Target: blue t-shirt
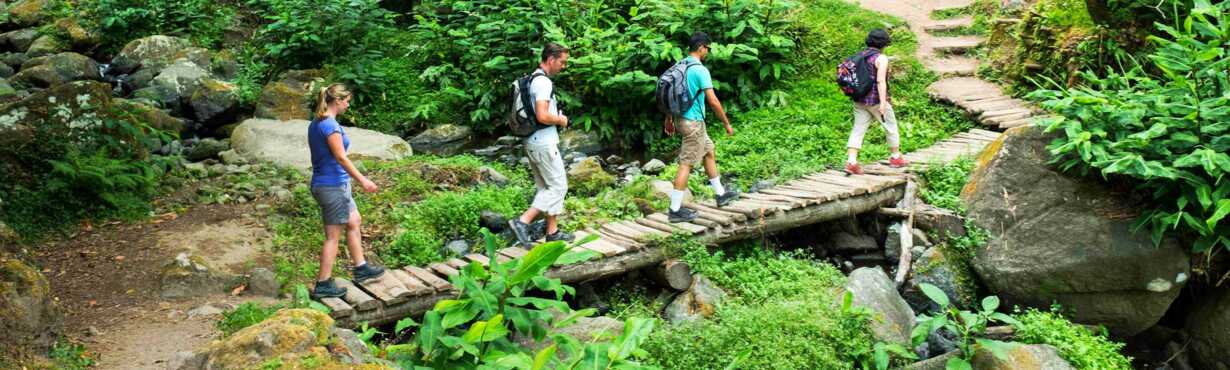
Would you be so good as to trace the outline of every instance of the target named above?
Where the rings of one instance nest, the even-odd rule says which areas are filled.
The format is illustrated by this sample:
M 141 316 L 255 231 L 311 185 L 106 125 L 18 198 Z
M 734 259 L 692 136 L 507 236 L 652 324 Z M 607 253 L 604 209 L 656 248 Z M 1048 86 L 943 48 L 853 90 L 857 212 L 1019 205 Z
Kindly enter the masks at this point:
M 312 186 L 337 186 L 349 183 L 349 176 L 330 151 L 327 141 L 328 137 L 334 133 L 339 133 L 342 139 L 343 147 L 348 150 L 350 142 L 348 137 L 342 128 L 333 117 L 326 117 L 322 119 L 313 120 L 308 126 L 308 140 L 310 149 L 312 165 Z
M 698 96 L 696 92 L 708 89 L 712 89 L 713 85 L 710 74 L 707 68 L 700 64 L 699 60 L 690 56 L 687 58 L 698 64 L 687 69 L 687 77 L 690 94 L 696 97 L 691 108 L 685 111 L 682 116 L 686 119 L 694 121 L 703 121 L 705 116 L 705 94 L 701 92 Z

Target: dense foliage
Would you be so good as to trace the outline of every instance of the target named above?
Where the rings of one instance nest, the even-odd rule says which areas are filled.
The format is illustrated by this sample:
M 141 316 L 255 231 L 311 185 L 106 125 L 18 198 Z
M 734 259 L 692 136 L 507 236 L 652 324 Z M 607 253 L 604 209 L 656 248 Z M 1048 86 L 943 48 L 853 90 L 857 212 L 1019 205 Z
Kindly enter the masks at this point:
M 1015 337 L 1018 341 L 1029 344 L 1048 344 L 1056 347 L 1060 355 L 1077 369 L 1084 370 L 1102 369 L 1111 370 L 1124 370 L 1131 369 L 1131 359 L 1121 354 L 1124 344 L 1111 341 L 1105 333 L 1095 333 L 1083 326 L 1075 324 L 1061 316 L 1056 309 L 1049 312 L 1031 309 L 1015 315 L 1016 323 L 1014 323 Z
M 97 31 L 102 38 L 102 47 L 105 51 L 116 52 L 131 40 L 152 35 L 172 35 L 186 37 L 201 47 L 214 47 L 220 44 L 227 29 L 235 21 L 236 9 L 233 5 L 206 0 L 83 0 L 77 5 L 87 26 Z
M 1219 246 L 1230 249 L 1230 241 L 1224 237 L 1230 230 L 1230 221 L 1223 220 L 1230 212 L 1230 184 L 1224 176 L 1230 169 L 1230 136 L 1226 135 L 1230 127 L 1230 82 L 1226 66 L 1230 61 L 1224 46 L 1230 39 L 1230 3 L 1211 4 L 1207 1 L 1198 1 L 1180 28 L 1157 24 L 1162 35 L 1149 37 L 1157 48 L 1147 56 L 1158 74 L 1141 67 L 1103 77 L 1088 75 L 1089 86 L 1036 92 L 1032 96 L 1044 101 L 1043 106 L 1062 115 L 1048 123 L 1048 130 L 1060 131 L 1060 137 L 1050 148 L 1061 168 L 1135 180 L 1141 189 L 1152 196 L 1153 204 L 1140 219 L 1139 226 L 1151 228 L 1154 241 L 1159 243 L 1168 231 L 1196 238 L 1192 248 L 1195 252 L 1207 252 Z
M 964 215 L 964 207 L 959 196 L 962 189 L 967 182 L 974 165 L 972 160 L 963 158 L 941 165 L 930 166 L 921 174 L 926 183 L 926 187 L 919 193 L 921 199 L 928 204 L 938 207 L 952 210 Z

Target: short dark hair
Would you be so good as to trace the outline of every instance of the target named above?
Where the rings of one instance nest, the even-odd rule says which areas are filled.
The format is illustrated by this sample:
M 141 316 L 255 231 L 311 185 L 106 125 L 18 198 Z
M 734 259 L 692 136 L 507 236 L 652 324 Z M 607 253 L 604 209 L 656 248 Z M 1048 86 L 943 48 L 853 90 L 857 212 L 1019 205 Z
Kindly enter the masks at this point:
M 890 35 L 883 29 L 875 29 L 870 31 L 865 41 L 866 46 L 879 49 L 883 48 L 891 44 Z
M 541 53 L 541 61 L 545 62 L 551 57 L 557 58 L 561 57 L 564 53 L 569 53 L 569 49 L 559 44 L 552 42 L 547 42 L 544 46 Z
M 689 41 L 689 51 L 691 52 L 698 51 L 700 47 L 710 45 L 711 42 L 708 34 L 704 32 L 695 32 L 691 37 Z

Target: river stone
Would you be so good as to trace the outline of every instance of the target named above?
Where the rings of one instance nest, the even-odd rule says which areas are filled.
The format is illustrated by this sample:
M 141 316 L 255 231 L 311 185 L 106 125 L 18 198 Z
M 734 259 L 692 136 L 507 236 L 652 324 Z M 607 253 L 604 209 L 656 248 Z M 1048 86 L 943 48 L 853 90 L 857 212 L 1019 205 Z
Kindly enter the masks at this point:
M 53 55 L 33 58 L 23 63 L 20 71 L 10 79 L 17 86 L 45 88 L 73 81 L 84 80 L 101 80 L 98 63 L 86 56 L 72 52 L 66 52 Z
M 677 295 L 664 309 L 663 316 L 667 321 L 676 324 L 694 321 L 710 317 L 714 314 L 725 298 L 725 293 L 711 281 L 702 275 L 694 274 L 692 285 L 685 291 Z
M 39 33 L 37 28 L 28 28 L 18 30 L 10 31 L 0 35 L 0 42 L 2 42 L 13 50 L 24 53 L 28 49 L 35 39 L 39 38 Z
M 472 131 L 469 127 L 451 124 L 444 124 L 427 130 L 413 137 L 409 142 L 416 152 L 425 153 L 429 153 L 441 156 L 449 156 L 457 154 L 469 142 L 472 137 Z
M 992 240 L 977 252 L 972 266 L 990 291 L 1004 300 L 1006 306 L 1018 305 L 1045 309 L 1056 303 L 1073 312 L 1072 322 L 1104 325 L 1116 336 L 1130 337 L 1156 324 L 1177 296 L 1188 279 L 1189 257 L 1186 248 L 1170 237 L 1155 247 L 1147 233 L 1133 233 L 1132 225 L 1142 206 L 1098 181 L 1060 173 L 1048 164 L 1052 158 L 1046 147 L 1058 134 L 1045 134 L 1042 127 L 1026 126 L 1011 129 L 990 144 L 978 158 L 975 170 L 961 194 L 970 218 L 992 235 Z
M 873 312 L 872 333 L 876 339 L 884 342 L 900 344 L 909 347 L 911 342 L 911 333 L 915 317 L 914 313 L 904 299 L 898 294 L 893 282 L 880 268 L 869 268 L 865 267 L 854 270 L 849 276 L 844 290 L 852 295 L 853 305 L 866 308 Z
M 210 78 L 201 80 L 200 87 L 191 95 L 190 105 L 197 121 L 203 124 L 207 128 L 213 128 L 232 122 L 236 114 L 239 103 L 235 84 Z
M 23 64 L 30 59 L 24 52 L 19 53 L 11 52 L 6 52 L 4 53 L 0 53 L 0 61 L 12 68 L 16 69 L 20 69 Z
M 603 151 L 604 145 L 598 133 L 575 129 L 565 129 L 560 135 L 560 151 L 562 155 L 566 155 L 570 153 L 579 153 L 594 154 Z
M 832 234 L 829 242 L 832 247 L 837 251 L 845 253 L 859 253 L 875 251 L 880 249 L 874 237 L 867 235 L 854 235 L 845 231 Z
M 176 37 L 160 35 L 154 35 L 130 41 L 112 60 L 111 65 L 112 71 L 117 74 L 124 74 L 131 73 L 139 68 L 157 71 L 172 62 L 176 53 L 181 49 L 189 47 L 191 43 L 185 39 Z
M 47 280 L 37 269 L 26 264 L 19 260 L 0 255 L 0 326 L 3 330 L 0 334 L 0 344 L 6 349 L 0 349 L 0 357 L 14 349 L 19 352 L 28 350 L 32 354 L 42 355 L 47 353 L 63 331 L 63 315 L 53 296 Z
M 170 299 L 196 297 L 221 293 L 227 288 L 228 278 L 222 274 L 216 272 L 214 268 L 208 265 L 206 261 L 200 257 L 186 253 L 179 253 L 177 257 L 164 265 L 160 275 L 160 297 Z
M 567 173 L 569 184 L 578 189 L 583 189 L 587 191 L 596 192 L 601 189 L 607 188 L 615 184 L 615 177 L 605 172 L 597 157 L 590 156 L 573 165 Z
M 165 111 L 144 103 L 138 101 L 118 98 L 113 98 L 112 101 L 115 106 L 120 109 L 134 114 L 152 127 L 170 132 L 184 134 L 186 125 L 182 119 L 174 117 Z
M 1210 288 L 1210 292 L 1198 302 L 1195 307 L 1188 316 L 1186 327 L 1186 331 L 1192 339 L 1193 359 L 1201 369 L 1216 370 L 1226 370 L 1230 369 L 1230 340 L 1230 286 L 1225 285 L 1217 288 Z
M 9 5 L 7 10 L 9 21 L 20 27 L 27 27 L 36 26 L 42 23 L 50 17 L 50 12 L 54 10 L 53 6 L 57 4 L 57 0 L 20 0 Z
M 976 290 L 972 280 L 972 271 L 962 270 L 961 266 L 948 259 L 942 249 L 938 247 L 933 247 L 926 250 L 912 265 L 903 295 L 910 305 L 921 312 L 935 312 L 940 308 L 921 292 L 920 285 L 924 283 L 934 285 L 945 293 L 953 305 L 959 308 L 968 309 L 976 298 Z
M 460 257 L 470 253 L 470 243 L 463 239 L 448 241 L 441 250 L 446 257 Z
M 220 153 L 231 148 L 226 142 L 211 138 L 206 138 L 198 141 L 185 153 L 185 158 L 190 161 L 196 162 L 212 158 L 217 158 Z
M 674 190 L 674 186 L 671 182 L 663 180 L 652 180 L 650 184 L 652 188 L 654 196 L 660 199 L 669 200 L 670 191 Z M 683 203 L 693 202 L 694 197 L 689 189 L 684 189 Z
M 77 19 L 72 17 L 61 18 L 55 21 L 54 26 L 57 32 L 66 37 L 70 47 L 76 50 L 87 50 L 92 48 L 98 44 L 100 40 L 97 34 L 83 27 Z
M 1073 366 L 1061 357 L 1057 349 L 1053 346 L 1044 344 L 1026 345 L 1018 343 L 1010 349 L 1000 358 L 994 355 L 989 349 L 981 348 L 976 351 L 972 364 L 974 369 L 983 370 L 1076 370 Z
M 275 274 L 267 268 L 259 267 L 254 269 L 249 273 L 247 290 L 257 295 L 272 297 L 277 297 L 280 292 L 280 284 Z
M 17 90 L 9 84 L 7 80 L 0 79 L 0 102 L 7 102 L 18 99 Z M 4 64 L 0 64 L 0 68 L 4 68 Z
M 640 168 L 643 172 L 648 174 L 655 175 L 659 173 L 666 168 L 666 164 L 662 161 L 655 158 L 650 160 Z
M 310 156 L 306 133 L 310 121 L 304 120 L 281 121 L 265 119 L 249 119 L 242 122 L 233 132 L 231 138 L 231 146 L 241 155 L 247 157 L 249 161 L 266 161 L 299 169 L 307 173 L 311 167 Z M 409 145 L 399 137 L 354 127 L 343 128 L 352 142 L 348 152 L 351 159 L 368 158 L 387 160 L 397 160 L 413 154 Z
M 55 37 L 48 35 L 44 35 L 34 40 L 25 53 L 28 57 L 33 58 L 60 53 L 69 50 L 68 46 Z
M 281 120 L 307 120 L 313 118 L 313 111 L 318 99 L 317 91 L 323 83 L 326 73 L 322 70 L 293 70 L 285 72 L 277 79 L 264 86 L 255 111 L 255 118 L 269 118 Z

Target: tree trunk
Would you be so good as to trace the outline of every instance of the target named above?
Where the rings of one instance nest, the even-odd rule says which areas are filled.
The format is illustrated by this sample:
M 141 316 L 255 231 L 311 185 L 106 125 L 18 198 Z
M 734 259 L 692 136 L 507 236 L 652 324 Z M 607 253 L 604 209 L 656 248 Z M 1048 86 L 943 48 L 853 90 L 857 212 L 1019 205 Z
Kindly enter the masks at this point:
M 689 288 L 692 283 L 692 275 L 689 267 L 687 263 L 676 259 L 670 259 L 654 267 L 649 269 L 649 274 L 652 279 L 660 285 L 678 291 L 683 291 Z

